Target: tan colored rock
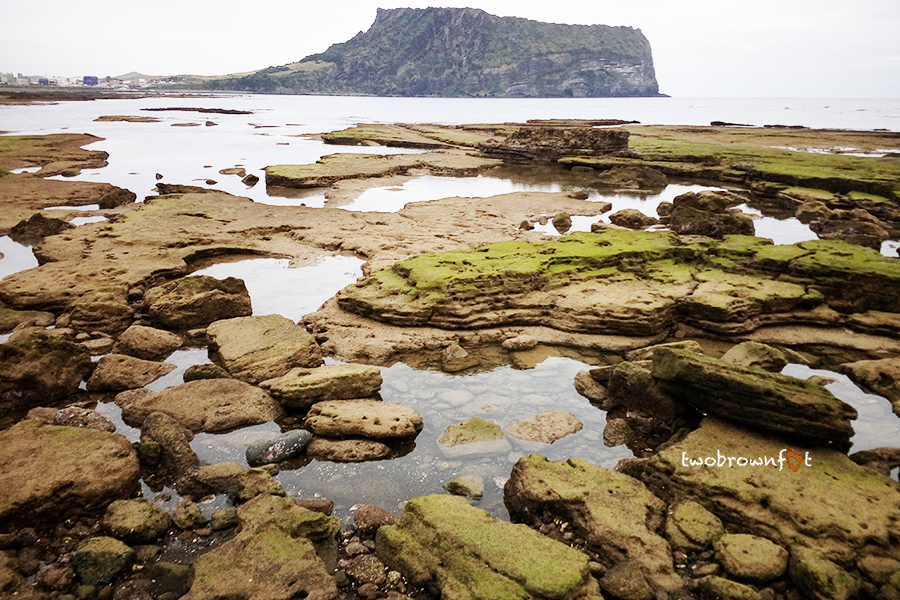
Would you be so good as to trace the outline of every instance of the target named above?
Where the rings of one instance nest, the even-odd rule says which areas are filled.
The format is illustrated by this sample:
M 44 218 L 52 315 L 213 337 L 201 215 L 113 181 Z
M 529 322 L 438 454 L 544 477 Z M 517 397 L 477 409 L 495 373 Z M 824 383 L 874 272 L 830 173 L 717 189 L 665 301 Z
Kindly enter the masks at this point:
M 327 401 L 314 404 L 309 411 L 306 421 L 307 426 L 315 435 L 334 438 L 359 437 L 377 439 L 391 439 L 415 437 L 424 425 L 420 414 L 411 408 L 404 405 L 367 400 L 351 401 Z
M 787 357 L 778 349 L 768 345 L 747 341 L 733 347 L 722 356 L 721 360 L 743 366 L 758 368 L 774 372 L 780 372 L 788 362 Z
M 627 558 L 640 569 L 653 590 L 673 591 L 682 588 L 681 580 L 674 571 L 669 543 L 656 532 L 662 528 L 664 503 L 636 479 L 589 463 L 580 459 L 554 462 L 534 453 L 517 462 L 504 489 L 504 502 L 513 517 L 536 526 L 545 515 L 551 515 L 569 523 L 574 534 L 586 541 L 588 547 L 599 556 L 606 566 L 612 566 Z
M 382 382 L 381 370 L 376 367 L 358 364 L 334 364 L 311 369 L 296 368 L 281 377 L 262 382 L 261 387 L 266 390 L 283 405 L 295 408 L 307 408 L 319 401 L 369 398 L 375 396 L 381 388 Z
M 670 543 L 675 547 L 690 550 L 698 550 L 707 548 L 723 535 L 725 530 L 721 520 L 715 515 L 693 500 L 687 500 L 679 503 L 671 509 L 666 522 L 666 533 Z
M 113 351 L 118 354 L 123 354 L 146 360 L 163 360 L 182 345 L 182 338 L 176 334 L 164 330 L 138 325 L 132 325 L 119 336 Z
M 378 441 L 369 439 L 335 439 L 320 437 L 314 437 L 307 448 L 306 453 L 309 458 L 338 462 L 361 462 L 389 458 L 392 452 L 390 447 Z
M 88 391 L 120 392 L 131 389 L 141 388 L 174 370 L 177 366 L 167 363 L 150 361 L 119 354 L 111 354 L 101 358 L 87 384 Z
M 117 334 L 127 329 L 133 321 L 135 310 L 128 303 L 127 287 L 123 285 L 111 285 L 89 291 L 76 299 L 58 319 L 56 325 L 60 327 L 67 327 L 79 332 L 100 331 L 111 334 Z
M 714 598 L 721 600 L 762 600 L 762 596 L 751 587 L 719 576 L 706 576 L 697 580 L 697 587 L 699 591 L 707 597 Z
M 848 375 L 851 379 L 869 390 L 890 400 L 896 414 L 900 414 L 900 358 L 895 357 L 876 360 L 865 360 L 840 365 L 839 371 Z
M 164 534 L 171 524 L 171 519 L 165 511 L 145 499 L 116 500 L 107 509 L 103 518 L 103 526 L 110 535 L 131 544 L 149 543 Z
M 507 433 L 515 438 L 523 440 L 550 444 L 570 434 L 580 431 L 584 425 L 574 414 L 564 411 L 545 411 L 527 419 L 515 423 L 507 428 Z
M 189 276 L 154 287 L 144 292 L 144 301 L 151 317 L 166 326 L 175 329 L 187 329 L 204 326 L 218 320 L 252 315 L 250 298 L 243 281 L 231 277 L 221 280 L 206 276 Z
M 124 436 L 86 428 L 61 427 L 41 424 L 32 420 L 25 420 L 0 433 L 0 521 L 15 526 L 33 526 L 38 522 L 62 520 L 68 516 L 102 508 L 118 498 L 128 498 L 138 485 L 139 469 L 137 454 Z
M 484 491 L 484 482 L 480 477 L 470 476 L 459 476 L 444 484 L 443 487 L 450 494 L 467 497 L 477 501 L 483 497 Z
M 718 539 L 715 545 L 716 557 L 728 574 L 739 580 L 764 585 L 779 578 L 787 571 L 789 554 L 787 550 L 762 537 L 746 534 L 725 534 Z
M 806 597 L 816 600 L 848 600 L 856 596 L 859 586 L 858 580 L 821 554 L 812 548 L 792 548 L 790 562 L 790 577 Z
M 220 431 L 277 420 L 283 413 L 281 407 L 264 391 L 246 383 L 230 379 L 211 379 L 194 381 L 135 399 L 123 407 L 122 417 L 127 422 L 139 426 L 151 412 L 162 412 L 170 415 L 193 432 L 204 431 L 211 432 Z
M 279 315 L 251 316 L 215 321 L 207 329 L 207 336 L 214 359 L 234 377 L 252 384 L 282 376 L 295 367 L 316 367 L 322 364 L 322 354 L 314 338 L 302 327 Z
M 215 493 L 233 493 L 236 489 L 238 477 L 246 470 L 240 464 L 233 462 L 224 462 L 210 465 L 204 465 L 197 470 L 196 478 L 199 483 Z
M 10 340 L 0 346 L 0 412 L 11 410 L 25 411 L 33 407 L 56 401 L 76 391 L 83 378 L 90 373 L 93 366 L 88 353 L 81 345 L 44 333 L 30 332 L 21 339 Z

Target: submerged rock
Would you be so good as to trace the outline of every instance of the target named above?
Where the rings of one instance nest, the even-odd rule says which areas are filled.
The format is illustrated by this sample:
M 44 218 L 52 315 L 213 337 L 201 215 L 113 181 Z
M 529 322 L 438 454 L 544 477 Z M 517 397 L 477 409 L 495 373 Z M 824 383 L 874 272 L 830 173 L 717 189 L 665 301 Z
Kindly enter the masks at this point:
M 298 455 L 304 451 L 314 436 L 308 431 L 302 429 L 287 432 L 273 439 L 256 442 L 248 446 L 245 453 L 249 465 L 254 466 L 282 462 Z
M 296 368 L 281 377 L 262 382 L 260 386 L 269 391 L 282 405 L 294 408 L 306 409 L 318 401 L 370 398 L 377 394 L 382 384 L 381 370 L 373 366 L 358 364 L 334 364 L 311 369 Z
M 218 320 L 207 328 L 207 337 L 213 358 L 235 378 L 254 384 L 285 375 L 294 367 L 317 367 L 322 364 L 321 350 L 313 337 L 302 327 L 280 315 L 267 315 Z
M 394 452 L 388 445 L 376 440 L 368 439 L 333 439 L 322 437 L 314 437 L 306 449 L 307 456 L 312 459 L 337 462 L 362 462 L 389 458 Z
M 540 455 L 533 454 L 517 462 L 504 489 L 504 502 L 513 517 L 529 524 L 540 525 L 542 520 L 558 518 L 570 523 L 574 533 L 586 541 L 588 548 L 598 554 L 608 568 L 627 560 L 638 566 L 650 585 L 656 590 L 671 592 L 682 587 L 681 581 L 674 571 L 669 543 L 658 534 L 664 522 L 664 503 L 647 489 L 643 483 L 628 476 L 576 459 L 553 463 Z
M 153 412 L 162 412 L 170 415 L 185 427 L 194 432 L 202 431 L 215 432 L 277 420 L 283 413 L 281 407 L 266 392 L 246 383 L 230 379 L 212 379 L 193 381 L 155 393 L 144 395 L 122 406 L 122 417 L 128 424 L 139 425 Z
M 151 317 L 167 327 L 175 329 L 187 329 L 205 326 L 216 321 L 236 317 L 249 316 L 252 312 L 250 297 L 242 280 L 231 277 L 221 280 L 206 276 L 189 276 L 151 288 L 144 293 L 144 301 Z
M 480 477 L 468 476 L 459 476 L 444 484 L 443 486 L 445 490 L 452 495 L 463 496 L 475 500 L 479 500 L 483 497 L 484 491 L 484 485 L 483 481 Z
M 138 487 L 139 467 L 136 453 L 124 436 L 93 429 L 44 425 L 32 420 L 25 420 L 0 433 L 0 521 L 15 526 L 32 526 L 39 522 L 52 522 L 64 520 L 68 516 L 101 509 L 114 500 L 128 497 Z
M 507 433 L 515 438 L 523 440 L 550 444 L 570 434 L 580 431 L 583 426 L 582 422 L 572 413 L 564 411 L 545 411 L 527 419 L 515 423 L 507 428 Z
M 376 549 L 379 557 L 390 567 L 402 572 L 413 585 L 428 587 L 430 591 L 444 598 L 530 598 L 551 599 L 600 597 L 597 582 L 589 575 L 587 555 L 523 526 L 491 518 L 487 512 L 473 507 L 462 497 L 447 495 L 434 495 L 409 500 L 403 515 L 396 525 L 381 527 L 376 537 Z
M 460 456 L 503 452 L 508 451 L 510 447 L 499 425 L 478 417 L 472 417 L 466 421 L 454 424 L 447 427 L 439 439 L 438 444 L 444 454 L 451 456 Z

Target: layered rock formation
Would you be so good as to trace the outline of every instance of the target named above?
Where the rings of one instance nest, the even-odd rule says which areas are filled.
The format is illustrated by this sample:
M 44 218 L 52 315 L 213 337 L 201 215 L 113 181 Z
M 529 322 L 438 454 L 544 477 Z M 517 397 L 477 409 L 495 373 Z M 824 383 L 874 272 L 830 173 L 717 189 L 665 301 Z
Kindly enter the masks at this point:
M 649 43 L 640 30 L 624 27 L 549 24 L 516 18 L 494 16 L 477 9 L 421 8 L 379 9 L 372 28 L 344 43 L 334 44 L 323 53 L 309 56 L 296 63 L 264 69 L 242 77 L 220 78 L 207 83 L 210 88 L 272 93 L 381 95 L 386 96 L 572 97 L 659 96 Z

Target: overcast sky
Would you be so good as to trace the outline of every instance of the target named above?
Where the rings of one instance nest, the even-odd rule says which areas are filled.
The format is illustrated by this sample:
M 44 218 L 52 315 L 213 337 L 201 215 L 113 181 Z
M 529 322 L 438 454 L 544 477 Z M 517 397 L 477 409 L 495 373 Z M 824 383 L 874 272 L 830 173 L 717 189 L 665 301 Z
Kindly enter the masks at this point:
M 0 70 L 33 75 L 119 75 L 133 71 L 156 75 L 188 73 L 210 75 L 247 71 L 292 62 L 348 39 L 372 24 L 378 7 L 470 6 L 498 15 L 562 23 L 622 25 L 640 28 L 650 41 L 660 92 L 681 97 L 797 97 L 900 98 L 900 0 L 759 0 L 739 3 L 722 0 L 469 0 L 464 2 L 403 0 L 334 0 L 314 3 L 303 0 L 159 0 L 151 3 L 128 0 L 9 0 L 4 8 L 0 38 Z

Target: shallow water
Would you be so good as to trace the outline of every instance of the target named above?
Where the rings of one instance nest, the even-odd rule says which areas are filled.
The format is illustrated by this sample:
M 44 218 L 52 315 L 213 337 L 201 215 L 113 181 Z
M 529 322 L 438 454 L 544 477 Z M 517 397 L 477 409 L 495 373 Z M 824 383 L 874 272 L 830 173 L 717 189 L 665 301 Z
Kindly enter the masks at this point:
M 364 261 L 355 257 L 339 256 L 324 257 L 315 265 L 291 268 L 289 259 L 254 259 L 228 263 L 222 263 L 197 271 L 193 275 L 206 275 L 221 279 L 228 277 L 236 277 L 243 280 L 250 294 L 254 315 L 280 314 L 297 323 L 304 315 L 315 311 L 338 291 L 362 277 L 361 267 Z
M 33 253 L 31 246 L 17 243 L 7 236 L 2 236 L 0 239 L 0 269 L 0 279 L 12 274 L 18 272 L 33 268 L 38 266 L 38 262 Z

